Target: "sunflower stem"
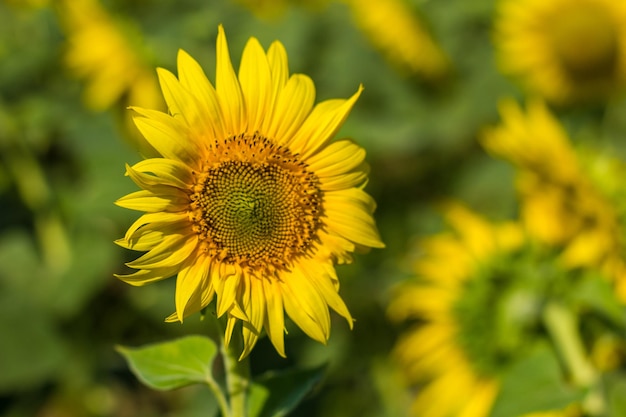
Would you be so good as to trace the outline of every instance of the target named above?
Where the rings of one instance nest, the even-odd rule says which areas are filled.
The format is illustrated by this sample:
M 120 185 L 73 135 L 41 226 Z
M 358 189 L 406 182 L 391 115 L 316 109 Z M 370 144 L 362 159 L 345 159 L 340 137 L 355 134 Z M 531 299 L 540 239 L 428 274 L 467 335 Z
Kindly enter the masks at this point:
M 230 417 L 247 417 L 247 394 L 249 386 L 250 374 L 249 361 L 248 356 L 240 360 L 239 356 L 243 348 L 243 342 L 241 334 L 234 331 L 231 340 L 227 347 L 222 339 L 221 349 L 226 376 L 227 389 L 230 401 Z
M 576 316 L 562 304 L 552 301 L 545 308 L 543 314 L 543 321 L 562 360 L 571 376 L 573 384 L 589 391 L 583 403 L 583 407 L 592 415 L 601 415 L 605 409 L 605 406 L 600 384 L 600 379 L 595 369 L 588 359 L 578 330 L 578 321 Z
M 208 377 L 206 381 L 207 384 L 213 393 L 216 399 L 221 412 L 223 417 L 230 417 L 231 413 L 226 397 L 224 395 L 222 390 L 219 385 L 212 377 Z

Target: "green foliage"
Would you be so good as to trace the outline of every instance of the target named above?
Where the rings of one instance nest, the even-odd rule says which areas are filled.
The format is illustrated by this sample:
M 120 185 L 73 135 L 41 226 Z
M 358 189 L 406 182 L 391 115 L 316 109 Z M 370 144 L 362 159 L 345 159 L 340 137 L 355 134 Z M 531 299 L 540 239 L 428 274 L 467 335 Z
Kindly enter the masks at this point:
M 119 346 L 115 349 L 126 359 L 130 368 L 140 381 L 151 388 L 164 391 L 171 390 L 194 384 L 208 385 L 220 402 L 225 396 L 223 390 L 218 382 L 222 376 L 214 374 L 215 360 L 218 353 L 218 346 L 209 338 L 195 335 L 136 348 Z M 325 366 L 309 370 L 292 370 L 280 372 L 268 372 L 255 379 L 249 389 L 249 397 L 247 403 L 249 417 L 283 417 L 293 410 L 320 381 L 325 373 Z
M 326 366 L 308 370 L 292 370 L 280 372 L 269 372 L 257 378 L 251 386 L 248 407 L 249 405 L 249 417 L 282 417 L 288 415 L 320 382 L 325 372 Z
M 218 351 L 218 347 L 211 339 L 200 336 L 188 336 L 176 340 L 159 343 L 139 348 L 117 347 L 117 351 L 125 357 L 131 369 L 142 382 L 152 388 L 160 390 L 169 390 L 197 383 L 215 382 L 212 373 L 213 362 Z
M 615 326 L 621 329 L 626 329 L 626 310 L 616 297 L 614 290 L 603 276 L 590 270 L 574 287 L 571 292 L 572 302 L 584 309 L 593 311 L 612 323 Z
M 530 355 L 515 362 L 503 375 L 501 391 L 497 399 L 490 417 L 506 417 L 522 415 L 528 413 L 545 410 L 560 410 L 575 402 L 583 399 L 585 391 L 575 389 L 567 385 L 563 378 L 559 362 L 554 353 L 547 345 L 537 347 Z

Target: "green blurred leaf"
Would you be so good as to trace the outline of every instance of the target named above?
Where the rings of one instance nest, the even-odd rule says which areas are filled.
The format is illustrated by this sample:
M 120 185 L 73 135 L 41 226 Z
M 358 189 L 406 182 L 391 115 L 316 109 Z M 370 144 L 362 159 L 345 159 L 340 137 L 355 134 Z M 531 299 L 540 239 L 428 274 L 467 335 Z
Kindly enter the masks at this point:
M 598 312 L 619 326 L 626 326 L 626 312 L 616 296 L 615 292 L 607 280 L 598 274 L 590 272 L 574 289 L 571 293 L 574 301 L 592 309 Z
M 320 381 L 324 374 L 327 367 L 323 366 L 308 370 L 291 370 L 279 373 L 275 372 L 270 372 L 262 376 L 253 383 L 250 390 L 248 406 L 250 417 L 280 417 L 288 415 Z
M 606 380 L 606 390 L 608 398 L 608 403 L 609 411 L 607 415 L 612 416 L 626 416 L 626 397 L 624 394 L 626 391 L 626 374 L 622 372 L 610 375 Z
M 558 361 L 553 352 L 546 346 L 541 346 L 528 356 L 514 364 L 503 376 L 501 390 L 494 406 L 491 417 L 510 417 L 543 410 L 555 410 L 562 409 L 574 402 L 582 400 L 584 392 L 573 388 L 566 385 L 562 376 Z
M 151 388 L 159 390 L 169 390 L 196 383 L 205 383 L 212 380 L 212 364 L 218 350 L 217 346 L 211 339 L 196 335 L 137 348 L 133 348 L 118 346 L 117 351 L 123 355 L 128 362 L 129 366 L 138 379 Z
M 43 311 L 25 294 L 3 287 L 0 297 L 0 333 L 2 337 L 0 344 L 0 393 L 29 388 L 40 385 L 58 376 L 62 371 L 70 356 L 62 339 L 55 329 L 50 317 Z

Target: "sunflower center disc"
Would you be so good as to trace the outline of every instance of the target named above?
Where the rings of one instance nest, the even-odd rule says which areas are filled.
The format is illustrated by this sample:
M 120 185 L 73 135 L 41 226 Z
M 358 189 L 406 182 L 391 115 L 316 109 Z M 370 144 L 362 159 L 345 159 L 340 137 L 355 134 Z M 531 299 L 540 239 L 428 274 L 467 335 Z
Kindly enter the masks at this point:
M 319 211 L 321 207 L 321 197 L 317 177 L 307 170 L 307 166 L 287 149 L 272 143 L 265 138 L 257 135 L 247 136 L 241 135 L 215 145 L 208 165 L 198 179 L 192 199 L 192 214 L 196 229 L 204 243 L 204 249 L 224 261 L 255 269 L 268 270 L 287 267 L 294 258 L 305 253 L 312 243 L 319 224 Z
M 593 5 L 586 7 L 579 5 L 579 7 L 572 7 L 566 10 L 559 10 L 558 14 L 550 24 L 551 36 L 555 51 L 564 68 L 575 81 L 591 81 L 613 75 L 618 58 L 618 44 L 617 35 L 611 17 L 604 11 Z

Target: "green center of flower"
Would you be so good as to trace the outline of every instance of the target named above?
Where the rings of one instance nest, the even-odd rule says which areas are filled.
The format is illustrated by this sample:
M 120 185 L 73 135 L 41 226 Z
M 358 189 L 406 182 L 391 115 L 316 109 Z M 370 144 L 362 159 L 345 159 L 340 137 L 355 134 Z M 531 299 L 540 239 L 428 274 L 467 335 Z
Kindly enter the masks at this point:
M 518 356 L 528 351 L 536 340 L 541 322 L 541 310 L 546 298 L 552 294 L 561 292 L 560 285 L 570 285 L 549 254 L 540 254 L 529 247 L 513 253 L 503 254 L 482 265 L 464 284 L 459 297 L 453 307 L 453 314 L 458 327 L 458 342 L 479 375 L 488 377 L 495 376 Z
M 224 262 L 238 264 L 243 267 L 266 271 L 281 268 L 287 268 L 294 258 L 305 254 L 312 245 L 318 228 L 322 199 L 316 176 L 307 170 L 307 166 L 288 150 L 259 135 L 241 135 L 220 143 L 216 143 L 204 172 L 198 175 L 192 198 L 192 219 L 203 243 L 203 248 Z
M 562 66 L 568 75 L 575 81 L 599 81 L 614 74 L 619 52 L 618 35 L 609 12 L 594 4 L 559 9 L 557 15 L 548 23 L 552 44 Z

